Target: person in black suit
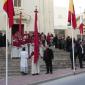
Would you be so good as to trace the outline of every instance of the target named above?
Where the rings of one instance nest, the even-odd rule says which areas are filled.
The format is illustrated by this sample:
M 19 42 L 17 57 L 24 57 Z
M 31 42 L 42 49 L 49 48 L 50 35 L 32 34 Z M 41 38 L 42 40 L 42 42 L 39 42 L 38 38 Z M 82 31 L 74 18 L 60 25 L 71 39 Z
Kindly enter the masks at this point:
M 84 68 L 83 67 L 82 59 L 84 54 L 82 42 L 80 41 L 74 41 L 74 57 L 75 67 L 76 65 L 76 59 L 78 56 L 80 68 Z M 73 70 L 73 56 L 72 43 L 70 46 L 71 50 L 70 48 L 70 55 L 71 63 L 72 67 L 71 67 Z
M 83 43 L 80 41 L 79 44 L 78 48 L 77 46 L 78 51 L 78 55 L 80 66 L 80 68 L 83 68 L 83 62 L 82 64 L 84 53 Z
M 52 49 L 50 49 L 50 48 L 47 44 L 45 51 L 44 52 L 43 59 L 45 62 L 46 66 L 46 70 L 47 70 L 46 74 L 51 73 L 52 74 L 53 73 L 52 62 L 52 61 L 54 57 Z

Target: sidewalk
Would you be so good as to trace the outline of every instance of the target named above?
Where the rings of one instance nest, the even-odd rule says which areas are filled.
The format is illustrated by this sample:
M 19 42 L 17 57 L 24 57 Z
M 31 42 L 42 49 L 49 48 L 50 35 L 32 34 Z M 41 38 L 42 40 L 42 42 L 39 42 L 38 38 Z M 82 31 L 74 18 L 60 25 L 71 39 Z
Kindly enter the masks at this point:
M 65 69 L 57 69 L 57 70 L 52 73 L 54 74 L 45 74 L 45 71 L 44 73 L 40 73 L 40 75 L 33 76 L 30 74 L 23 76 L 22 75 L 18 76 L 13 76 L 9 77 L 8 81 L 8 85 L 36 85 L 42 82 L 49 81 L 49 80 L 58 79 L 64 77 L 69 76 L 74 74 L 73 70 L 72 70 L 69 68 Z M 81 69 L 77 68 L 77 69 L 75 73 L 77 74 L 85 72 L 85 68 Z M 5 85 L 5 79 L 0 79 L 0 85 Z

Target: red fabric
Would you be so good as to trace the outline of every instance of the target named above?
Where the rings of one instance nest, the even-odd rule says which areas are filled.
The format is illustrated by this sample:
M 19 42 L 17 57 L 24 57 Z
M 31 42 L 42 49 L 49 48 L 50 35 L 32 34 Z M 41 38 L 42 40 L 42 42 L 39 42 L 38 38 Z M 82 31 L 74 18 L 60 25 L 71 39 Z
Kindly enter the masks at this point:
M 81 34 L 83 34 L 83 26 L 84 26 L 82 22 L 79 27 L 80 33 Z
M 13 41 L 13 46 L 20 47 L 21 45 L 20 41 L 16 40 L 17 41 Z
M 38 12 L 36 8 L 35 12 L 35 16 L 34 29 L 34 63 L 37 63 L 39 55 L 39 38 L 38 33 L 37 20 L 37 12 Z
M 7 0 L 4 5 L 3 8 L 7 13 L 9 22 L 9 27 L 13 27 L 12 26 L 14 22 L 13 15 L 14 17 L 14 12 L 13 1 L 11 0 Z
M 51 37 L 48 33 L 47 37 L 47 41 L 50 42 L 51 38 Z
M 75 29 L 77 27 L 77 24 L 76 24 L 76 16 L 75 16 L 75 10 L 73 9 L 73 13 L 71 11 L 68 11 L 68 21 L 72 26 Z M 74 7 L 73 7 L 74 8 Z
M 21 30 L 22 32 L 21 28 L 21 24 L 22 14 L 20 13 L 19 25 L 19 32 L 21 36 Z

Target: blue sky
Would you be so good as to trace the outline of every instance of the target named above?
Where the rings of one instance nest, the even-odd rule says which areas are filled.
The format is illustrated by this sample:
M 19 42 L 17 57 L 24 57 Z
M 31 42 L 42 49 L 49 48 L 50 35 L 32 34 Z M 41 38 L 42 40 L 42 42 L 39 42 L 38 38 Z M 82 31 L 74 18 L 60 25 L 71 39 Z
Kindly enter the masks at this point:
M 79 14 L 85 10 L 85 0 L 72 0 L 74 1 L 75 13 L 78 14 Z M 69 1 L 70 0 L 54 0 L 54 7 L 63 7 L 67 9 L 68 11 Z

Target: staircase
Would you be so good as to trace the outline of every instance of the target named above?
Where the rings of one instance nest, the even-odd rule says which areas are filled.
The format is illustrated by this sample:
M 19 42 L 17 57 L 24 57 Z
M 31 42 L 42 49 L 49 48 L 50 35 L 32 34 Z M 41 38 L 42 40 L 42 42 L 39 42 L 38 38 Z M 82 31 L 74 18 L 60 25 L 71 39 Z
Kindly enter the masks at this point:
M 55 49 L 53 46 L 52 49 L 54 54 L 53 65 L 53 70 L 66 68 L 70 68 L 71 66 L 70 57 L 70 53 L 67 52 L 63 50 Z M 41 67 L 42 69 L 40 70 L 45 70 L 45 66 L 43 62 L 41 63 Z
M 61 68 L 67 68 L 71 67 L 70 64 L 71 66 L 70 61 L 69 53 L 65 52 L 64 50 L 60 50 L 58 49 L 52 48 L 54 53 L 53 67 L 54 70 Z M 9 62 L 9 76 L 18 75 L 20 75 L 20 59 L 18 58 L 13 58 L 11 59 L 10 57 Z M 46 70 L 45 67 L 45 62 L 44 64 L 43 59 L 40 59 L 40 69 L 41 71 L 45 71 Z M 32 59 L 28 60 L 29 70 L 29 75 L 31 71 L 31 60 Z
M 70 68 L 71 64 L 70 59 L 70 53 L 67 52 L 63 50 L 55 49 L 53 47 L 54 54 L 54 58 L 53 65 L 57 68 Z
M 6 70 L 5 66 L 6 68 L 6 62 L 5 64 L 6 60 L 6 48 L 4 47 L 0 47 L 0 78 L 5 77 L 5 72 L 6 74 L 5 68 Z
M 52 47 L 52 49 L 54 53 L 53 66 L 53 70 L 61 69 L 66 68 L 71 68 L 70 56 L 68 55 L 71 55 L 67 52 L 63 50 L 56 49 Z M 8 74 L 9 76 L 13 76 L 18 75 L 16 76 L 21 75 L 20 72 L 20 59 L 18 58 L 11 58 L 9 53 L 9 57 L 8 61 L 9 59 L 8 64 Z M 5 76 L 5 68 L 6 70 L 5 65 L 5 57 L 2 57 L 0 54 L 0 76 L 3 77 Z M 44 64 L 43 59 L 40 59 L 40 70 L 42 71 L 46 71 L 45 66 L 45 62 Z M 31 60 L 32 59 L 28 60 L 29 70 L 29 75 L 31 71 Z M 77 66 L 79 66 L 78 61 L 77 59 Z M 8 51 L 11 52 L 11 50 Z

